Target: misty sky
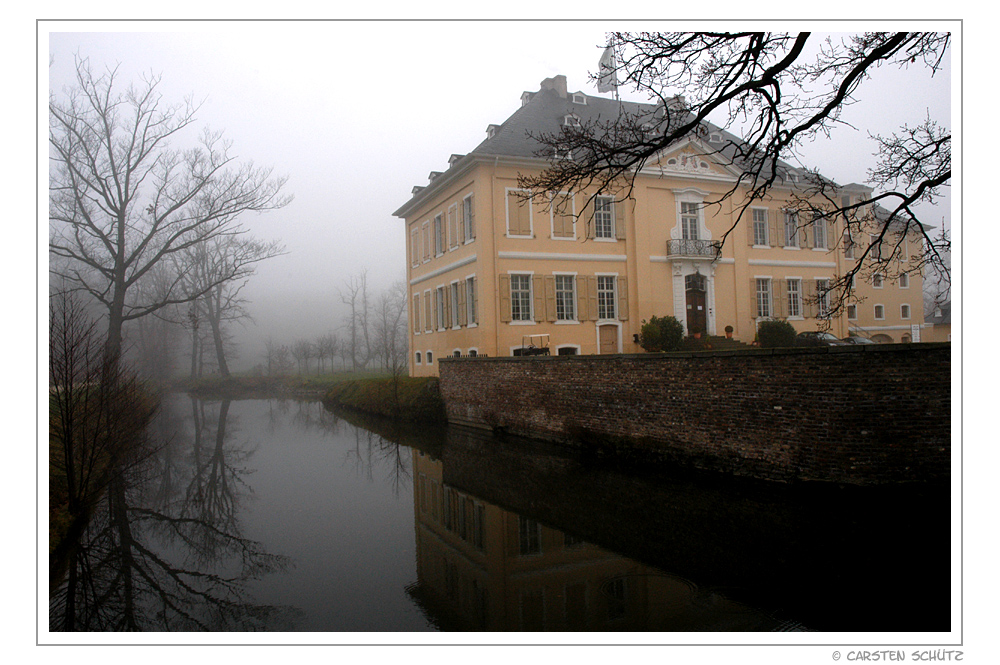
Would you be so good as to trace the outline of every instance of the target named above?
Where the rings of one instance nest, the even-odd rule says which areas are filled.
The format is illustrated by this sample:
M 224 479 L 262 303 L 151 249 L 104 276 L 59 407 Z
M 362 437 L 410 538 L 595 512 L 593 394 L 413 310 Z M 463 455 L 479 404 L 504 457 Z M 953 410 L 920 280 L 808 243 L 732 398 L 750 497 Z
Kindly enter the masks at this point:
M 519 107 L 521 92 L 538 90 L 540 80 L 558 74 L 567 75 L 569 90 L 597 94 L 587 74 L 595 70 L 608 29 L 670 29 L 670 24 L 597 22 L 404 22 L 43 23 L 38 50 L 49 53 L 48 82 L 41 70 L 38 88 L 58 93 L 73 81 L 73 54 L 89 58 L 95 69 L 118 64 L 121 81 L 136 79 L 144 72 L 162 73 L 161 91 L 167 103 L 190 95 L 205 102 L 187 139 L 205 126 L 224 130 L 237 155 L 289 176 L 288 190 L 296 200 L 284 209 L 243 219 L 257 237 L 283 240 L 289 253 L 262 265 L 247 291 L 256 325 L 237 333 L 242 346 L 234 367 L 241 370 L 259 362 L 267 336 L 286 343 L 336 330 L 344 315 L 336 291 L 348 277 L 367 267 L 374 292 L 405 276 L 405 236 L 403 222 L 390 214 L 408 200 L 413 185 L 426 185 L 429 171 L 445 171 L 450 154 L 466 154 L 485 138 L 487 124 L 502 122 Z M 951 76 L 948 70 L 931 79 L 922 66 L 908 71 L 882 71 L 862 87 L 859 103 L 845 112 L 844 120 L 854 126 L 838 129 L 830 141 L 817 141 L 805 147 L 802 165 L 815 166 L 840 183 L 863 182 L 874 160 L 868 132 L 887 134 L 905 123 L 918 124 L 927 114 L 950 127 Z M 927 220 L 951 219 L 947 197 Z M 647 102 L 641 95 L 622 89 L 622 98 Z

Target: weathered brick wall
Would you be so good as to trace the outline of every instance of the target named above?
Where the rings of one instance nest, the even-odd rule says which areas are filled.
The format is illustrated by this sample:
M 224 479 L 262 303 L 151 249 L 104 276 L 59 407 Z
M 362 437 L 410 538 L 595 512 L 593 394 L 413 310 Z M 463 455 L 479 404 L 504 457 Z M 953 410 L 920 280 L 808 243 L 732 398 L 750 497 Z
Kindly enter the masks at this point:
M 863 484 L 947 479 L 950 475 L 950 408 L 950 343 L 677 354 L 441 359 L 440 386 L 450 422 L 496 429 L 515 434 L 587 447 L 613 447 L 640 454 L 743 475 L 779 479 L 809 479 Z

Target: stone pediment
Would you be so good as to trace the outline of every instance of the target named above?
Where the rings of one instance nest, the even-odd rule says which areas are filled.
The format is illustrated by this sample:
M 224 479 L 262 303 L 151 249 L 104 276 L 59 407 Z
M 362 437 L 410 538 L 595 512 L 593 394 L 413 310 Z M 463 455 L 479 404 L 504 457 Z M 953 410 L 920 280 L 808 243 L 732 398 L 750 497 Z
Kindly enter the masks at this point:
M 649 161 L 643 170 L 647 172 L 653 171 L 659 174 L 677 174 L 693 176 L 704 176 L 722 178 L 732 177 L 733 171 L 720 163 L 710 148 L 700 146 L 698 142 L 689 141 L 680 147 L 676 147 L 669 151 L 664 151 L 655 159 Z

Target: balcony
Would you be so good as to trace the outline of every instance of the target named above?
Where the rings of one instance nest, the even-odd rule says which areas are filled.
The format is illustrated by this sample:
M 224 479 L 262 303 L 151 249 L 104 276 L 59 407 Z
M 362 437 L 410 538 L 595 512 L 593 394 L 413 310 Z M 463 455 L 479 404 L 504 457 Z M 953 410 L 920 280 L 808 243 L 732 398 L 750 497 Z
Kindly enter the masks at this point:
M 679 259 L 683 258 L 692 259 L 703 259 L 712 260 L 716 259 L 719 255 L 721 245 L 718 241 L 704 240 L 680 239 L 667 240 L 667 255 L 668 259 Z

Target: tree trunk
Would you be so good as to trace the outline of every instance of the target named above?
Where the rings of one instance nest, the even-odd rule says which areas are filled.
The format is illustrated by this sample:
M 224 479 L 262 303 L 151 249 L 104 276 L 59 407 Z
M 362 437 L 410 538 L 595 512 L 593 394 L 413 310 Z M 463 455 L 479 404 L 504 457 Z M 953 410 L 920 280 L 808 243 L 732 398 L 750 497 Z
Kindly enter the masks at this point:
M 217 297 L 221 292 L 221 287 L 216 287 L 206 296 L 206 317 L 210 323 L 220 375 L 226 378 L 230 377 L 230 373 L 225 356 L 221 326 L 221 313 L 218 303 L 214 302 L 213 298 Z

